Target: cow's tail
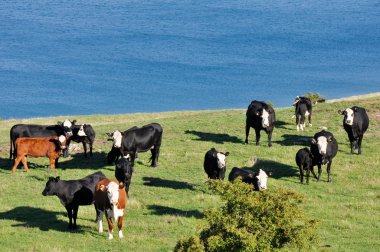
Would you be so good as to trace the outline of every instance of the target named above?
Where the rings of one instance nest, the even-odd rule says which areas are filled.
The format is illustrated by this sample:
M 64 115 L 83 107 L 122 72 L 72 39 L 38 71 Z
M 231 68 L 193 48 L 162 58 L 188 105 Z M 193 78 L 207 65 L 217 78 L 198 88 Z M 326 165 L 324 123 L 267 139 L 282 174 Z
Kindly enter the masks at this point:
M 9 162 L 10 164 L 13 158 L 13 142 L 11 137 L 10 140 L 10 147 L 9 158 Z

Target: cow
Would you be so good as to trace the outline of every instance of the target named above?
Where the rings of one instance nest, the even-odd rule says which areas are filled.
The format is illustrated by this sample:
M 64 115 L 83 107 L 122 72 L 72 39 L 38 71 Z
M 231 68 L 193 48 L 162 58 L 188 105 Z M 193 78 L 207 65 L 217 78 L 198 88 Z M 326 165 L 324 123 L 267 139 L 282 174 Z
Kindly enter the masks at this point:
M 108 165 L 110 165 L 114 163 L 120 158 L 121 154 L 120 147 L 116 147 L 113 145 L 110 151 L 107 155 L 107 161 Z M 136 129 L 138 129 L 138 127 L 137 126 L 133 126 L 133 127 L 127 130 L 128 131 Z M 107 133 L 108 136 L 111 136 L 112 133 Z M 108 139 L 112 141 L 114 140 L 112 139 Z M 136 154 L 136 159 L 137 157 L 137 152 Z
M 311 171 L 313 175 L 317 180 L 317 177 L 313 169 L 314 166 L 317 165 L 316 159 L 314 159 L 314 157 L 311 152 L 307 147 L 300 149 L 296 154 L 295 160 L 300 172 L 300 183 L 303 183 L 305 174 L 304 175 L 304 171 L 306 171 L 306 184 L 309 184 L 309 179 L 310 171 Z
M 115 177 L 119 182 L 120 186 L 125 187 L 125 189 L 128 196 L 129 191 L 129 187 L 131 182 L 132 175 L 134 171 L 134 168 L 132 162 L 127 158 L 121 158 L 116 162 L 115 173 Z
M 68 137 L 72 136 L 72 132 L 71 128 L 72 124 L 68 119 L 63 122 L 59 122 L 55 125 L 48 125 L 50 126 L 45 125 L 23 124 L 17 124 L 13 126 L 10 130 L 10 151 L 9 159 L 10 163 L 16 156 L 15 143 L 16 139 L 22 137 L 47 137 L 64 135 Z M 64 156 L 66 157 L 69 152 L 65 151 Z
M 369 124 L 369 118 L 365 109 L 360 107 L 354 106 L 354 107 L 343 110 L 343 111 L 339 110 L 338 113 L 344 116 L 343 122 L 343 126 L 348 135 L 351 147 L 351 154 L 354 154 L 354 150 L 358 148 L 358 155 L 362 154 L 361 144 L 364 134 L 368 128 Z
M 229 154 L 229 152 L 220 152 L 215 149 L 216 148 L 211 148 L 210 150 L 206 152 L 204 160 L 204 169 L 209 179 L 215 179 L 224 180 L 226 169 L 226 158 Z
M 67 139 L 64 135 L 57 137 L 33 138 L 17 138 L 15 144 L 16 156 L 14 164 L 12 170 L 12 175 L 15 172 L 21 160 L 25 170 L 29 173 L 29 169 L 28 169 L 26 156 L 29 155 L 35 157 L 49 157 L 51 168 L 53 172 L 58 164 L 58 159 L 63 150 L 66 149 L 66 145 Z
M 145 152 L 150 150 L 152 155 L 151 158 L 151 167 L 158 167 L 158 160 L 162 139 L 162 135 L 163 131 L 161 125 L 157 123 L 151 123 L 140 128 L 134 127 L 126 131 L 122 132 L 117 130 L 111 133 L 107 133 L 113 142 L 113 146 L 116 148 L 120 148 L 121 155 L 126 157 L 129 156 L 133 164 L 135 159 L 138 152 Z
M 318 176 L 317 180 L 320 181 L 320 178 L 322 171 L 321 165 L 327 164 L 328 182 L 332 182 L 331 173 L 330 175 L 332 160 L 336 155 L 338 151 L 338 144 L 332 133 L 325 130 L 322 130 L 314 135 L 314 136 L 311 140 L 311 152 L 313 156 L 313 160 L 318 167 Z
M 109 240 L 113 239 L 113 226 L 112 217 L 118 226 L 119 232 L 119 238 L 123 238 L 122 227 L 125 214 L 125 208 L 127 201 L 127 195 L 125 189 L 121 186 L 117 180 L 105 178 L 97 183 L 96 187 L 95 196 L 95 205 L 97 217 L 98 229 L 99 233 L 103 232 L 102 218 L 104 213 L 105 213 L 108 224 L 108 228 Z
M 305 126 L 306 117 L 308 117 L 309 125 L 309 127 L 312 127 L 311 119 L 312 113 L 312 103 L 310 99 L 306 97 L 303 97 L 297 96 L 294 103 L 292 104 L 295 106 L 295 110 L 296 124 L 297 131 L 301 130 L 302 131 L 304 130 Z
M 72 141 L 83 144 L 84 154 L 85 157 L 87 157 L 87 145 L 85 144 L 89 144 L 90 150 L 90 156 L 93 156 L 93 145 L 95 138 L 95 132 L 93 128 L 90 124 L 86 124 L 76 125 L 75 124 L 76 121 L 73 121 L 73 124 L 71 128 L 73 134 L 70 139 L 68 143 L 68 145 L 70 145 L 70 141 Z
M 245 170 L 235 167 L 230 172 L 228 180 L 232 183 L 236 178 L 240 177 L 242 180 L 242 182 L 253 185 L 254 190 L 257 191 L 263 190 L 267 189 L 267 181 L 268 175 L 261 169 L 256 173 L 252 171 L 248 170 Z
M 256 100 L 251 102 L 251 103 L 248 107 L 246 114 L 246 135 L 245 144 L 248 144 L 248 140 L 249 132 L 251 127 L 255 129 L 256 137 L 256 145 L 259 146 L 260 136 L 260 131 L 263 130 L 268 134 L 268 146 L 271 147 L 272 145 L 271 140 L 274 127 L 275 119 L 275 112 L 273 108 L 265 102 L 257 101 Z
M 59 198 L 62 205 L 66 208 L 69 220 L 69 229 L 76 229 L 77 225 L 76 223 L 78 211 L 80 205 L 89 205 L 94 204 L 95 194 L 95 190 L 97 183 L 106 177 L 103 173 L 99 171 L 83 178 L 78 180 L 61 180 L 59 176 L 54 178 L 55 177 L 50 177 L 46 184 L 45 188 L 42 193 L 43 196 L 50 196 L 55 195 Z

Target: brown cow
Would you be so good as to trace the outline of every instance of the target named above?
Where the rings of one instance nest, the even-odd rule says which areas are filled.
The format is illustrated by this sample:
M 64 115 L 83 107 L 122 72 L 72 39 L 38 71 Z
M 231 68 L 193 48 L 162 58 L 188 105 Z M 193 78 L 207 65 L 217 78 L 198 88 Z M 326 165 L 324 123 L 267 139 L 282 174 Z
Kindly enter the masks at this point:
M 95 192 L 95 206 L 97 215 L 98 229 L 99 233 L 103 232 L 102 219 L 103 213 L 105 213 L 108 224 L 108 228 L 109 240 L 113 239 L 113 225 L 112 218 L 116 221 L 118 226 L 119 232 L 119 238 L 123 238 L 122 229 L 122 225 L 123 219 L 125 215 L 125 208 L 127 200 L 127 195 L 124 186 L 120 186 L 118 180 L 106 178 L 98 182 Z
M 62 135 L 58 137 L 57 136 L 42 138 L 18 138 L 15 143 L 17 154 L 14 165 L 12 169 L 12 173 L 13 175 L 21 161 L 27 173 L 29 171 L 27 164 L 26 156 L 29 155 L 35 157 L 49 157 L 51 169 L 54 171 L 56 166 L 56 161 L 62 152 L 62 150 L 66 148 L 66 144 L 67 138 Z

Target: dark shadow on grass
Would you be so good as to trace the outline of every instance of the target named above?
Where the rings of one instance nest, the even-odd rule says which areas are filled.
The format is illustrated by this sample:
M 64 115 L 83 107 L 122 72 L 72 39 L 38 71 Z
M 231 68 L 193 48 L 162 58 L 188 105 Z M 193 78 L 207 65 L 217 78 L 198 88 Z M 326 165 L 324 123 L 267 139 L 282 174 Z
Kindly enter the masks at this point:
M 192 131 L 189 130 L 185 131 L 185 134 L 192 134 L 199 137 L 199 138 L 194 140 L 198 141 L 202 141 L 213 142 L 219 144 L 224 144 L 225 142 L 236 143 L 244 143 L 243 141 L 235 136 L 231 136 L 227 134 L 211 133 L 202 132 L 198 131 L 190 130 Z
M 20 223 L 11 226 L 18 227 L 23 227 L 23 228 L 27 227 L 38 228 L 42 231 L 46 231 L 53 230 L 63 232 L 69 231 L 67 227 L 68 227 L 68 222 L 64 221 L 58 219 L 58 216 L 66 215 L 62 212 L 47 211 L 43 209 L 26 206 L 21 206 L 5 212 L 0 212 L 0 220 L 14 220 Z M 78 228 L 78 229 L 73 232 L 77 232 L 82 233 L 83 231 Z
M 62 169 L 63 170 L 76 168 L 85 169 L 89 169 L 98 170 L 104 168 L 108 166 L 107 161 L 107 153 L 101 152 L 93 152 L 93 156 L 84 157 L 83 153 L 78 153 L 71 155 L 70 159 L 62 157 L 59 158 L 59 164 L 58 169 Z
M 291 134 L 285 134 L 281 136 L 284 139 L 282 140 L 273 141 L 273 143 L 276 143 L 282 146 L 292 146 L 297 145 L 306 146 L 310 146 L 310 141 L 311 137 L 297 135 Z
M 281 121 L 276 121 L 275 123 L 275 127 L 277 128 L 288 129 L 288 128 L 284 126 L 288 125 L 294 125 L 292 124 L 287 122 Z
M 190 184 L 186 182 L 170 180 L 158 178 L 150 177 L 143 177 L 144 185 L 148 186 L 159 187 L 177 189 L 184 189 L 195 190 L 194 185 Z
M 270 160 L 258 159 L 255 164 L 251 167 L 242 167 L 242 169 L 250 170 L 254 172 L 258 172 L 261 169 L 265 171 L 268 174 L 269 178 L 279 179 L 287 177 L 298 177 L 298 167 L 294 166 L 295 167 L 288 165 Z
M 147 207 L 151 212 L 152 210 L 152 214 L 157 215 L 171 215 L 183 217 L 190 217 L 201 218 L 204 216 L 201 212 L 197 210 L 193 210 L 187 211 L 169 207 L 157 205 L 148 205 Z

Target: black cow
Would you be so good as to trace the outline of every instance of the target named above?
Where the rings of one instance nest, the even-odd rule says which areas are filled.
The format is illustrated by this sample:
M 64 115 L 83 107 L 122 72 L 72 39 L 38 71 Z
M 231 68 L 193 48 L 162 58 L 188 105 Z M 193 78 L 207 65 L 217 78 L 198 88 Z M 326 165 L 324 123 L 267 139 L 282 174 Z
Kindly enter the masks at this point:
M 115 169 L 115 178 L 119 181 L 120 187 L 125 187 L 125 189 L 128 196 L 128 194 L 130 185 L 133 172 L 134 172 L 134 168 L 132 163 L 129 159 L 125 158 L 122 158 L 117 161 Z
M 248 170 L 244 170 L 236 167 L 234 167 L 231 171 L 228 178 L 230 182 L 233 182 L 236 178 L 241 177 L 242 181 L 248 184 L 252 184 L 254 188 L 255 191 L 258 191 L 267 189 L 267 181 L 268 175 L 261 169 L 256 173 L 252 171 Z
M 46 186 L 41 195 L 47 196 L 56 195 L 60 200 L 62 204 L 66 208 L 69 220 L 69 229 L 76 229 L 76 222 L 79 205 L 90 205 L 94 203 L 95 188 L 98 182 L 107 177 L 101 172 L 97 172 L 78 180 L 60 180 L 60 177 L 50 177 L 46 184 Z M 74 222 L 71 222 L 73 218 Z
M 115 147 L 115 145 L 113 145 L 110 151 L 107 155 L 107 161 L 108 165 L 110 165 L 114 163 L 119 159 L 122 154 L 121 155 L 120 147 Z M 127 130 L 128 131 L 135 129 L 139 129 L 138 128 L 137 126 L 133 126 L 133 127 Z M 111 136 L 110 133 L 107 133 L 108 136 Z M 113 141 L 113 137 L 112 139 L 108 139 L 112 141 Z M 136 159 L 137 157 L 137 152 L 135 157 Z
M 306 184 L 309 184 L 309 179 L 310 171 L 311 171 L 313 175 L 317 180 L 317 177 L 313 169 L 313 166 L 317 165 L 317 163 L 313 156 L 311 152 L 308 148 L 303 148 L 298 151 L 295 158 L 298 168 L 299 166 L 300 176 L 300 182 L 303 183 L 304 177 L 305 176 L 304 172 L 306 169 Z
M 311 121 L 312 111 L 312 103 L 310 99 L 306 97 L 301 97 L 297 96 L 294 103 L 293 104 L 295 107 L 296 126 L 298 131 L 301 129 L 303 131 L 305 127 L 306 116 L 308 117 L 309 125 L 310 128 L 312 125 Z
M 83 145 L 84 152 L 84 156 L 87 157 L 87 145 L 85 144 L 89 144 L 90 150 L 90 156 L 93 156 L 93 145 L 95 138 L 95 132 L 91 125 L 87 124 L 75 125 L 75 122 L 77 121 L 73 121 L 72 132 L 73 134 L 68 143 L 68 145 L 70 144 L 70 140 L 71 140 L 78 143 L 82 143 Z
M 16 139 L 22 137 L 45 137 L 65 135 L 67 137 L 72 137 L 72 132 L 71 128 L 72 124 L 69 120 L 65 120 L 62 124 L 60 121 L 57 125 L 44 125 L 22 124 L 18 124 L 13 126 L 10 130 L 10 143 L 9 162 L 16 157 L 15 143 Z M 68 153 L 66 149 L 64 152 L 64 155 L 66 158 Z
M 210 179 L 217 179 L 224 180 L 226 168 L 226 163 L 225 159 L 229 154 L 229 152 L 225 152 L 225 153 L 217 151 L 215 148 L 211 148 L 210 150 L 206 152 L 204 160 L 204 169 L 206 173 Z
M 272 145 L 271 141 L 275 120 L 275 112 L 273 108 L 269 105 L 264 102 L 256 101 L 252 101 L 247 110 L 246 115 L 246 136 L 245 143 L 248 144 L 248 140 L 249 132 L 251 127 L 255 129 L 256 137 L 256 145 L 259 145 L 260 137 L 260 131 L 263 130 L 268 134 L 268 146 L 271 147 Z
M 345 109 L 344 111 L 339 110 L 338 112 L 342 115 L 344 115 L 343 126 L 348 135 L 351 146 L 351 154 L 354 154 L 354 149 L 358 149 L 358 154 L 362 153 L 361 145 L 364 133 L 365 133 L 369 125 L 369 118 L 367 114 L 365 109 L 360 107 L 354 106 L 355 107 Z
M 113 146 L 116 148 L 120 148 L 121 155 L 125 157 L 129 157 L 133 164 L 138 152 L 145 152 L 151 149 L 151 161 L 152 159 L 151 167 L 157 167 L 157 165 L 162 139 L 162 135 L 163 131 L 161 125 L 157 123 L 153 123 L 140 127 L 142 128 L 134 127 L 123 132 L 118 131 L 118 130 L 112 133 L 107 133 L 107 135 L 111 137 L 113 141 Z
M 313 156 L 313 160 L 318 167 L 318 181 L 320 181 L 320 177 L 322 172 L 321 165 L 327 164 L 328 182 L 332 181 L 330 172 L 331 168 L 332 160 L 336 155 L 338 151 L 338 144 L 332 133 L 327 131 L 323 130 L 320 132 L 316 133 L 311 141 L 311 152 Z

